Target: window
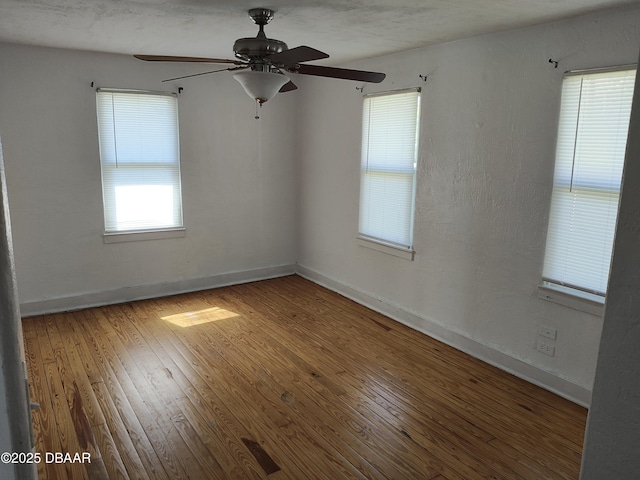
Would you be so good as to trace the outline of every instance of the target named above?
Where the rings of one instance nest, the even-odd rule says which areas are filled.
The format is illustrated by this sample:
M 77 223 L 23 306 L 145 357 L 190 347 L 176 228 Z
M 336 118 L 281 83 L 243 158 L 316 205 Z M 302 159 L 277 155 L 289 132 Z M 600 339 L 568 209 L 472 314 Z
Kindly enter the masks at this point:
M 543 287 L 604 304 L 617 217 L 618 205 L 635 77 L 635 69 L 624 69 L 566 74 L 563 84 L 552 198 L 543 272 Z
M 145 232 L 183 228 L 182 216 L 177 101 L 176 95 L 164 93 L 99 89 L 97 95 L 97 110 L 104 210 L 105 234 Z
M 359 238 L 394 249 L 412 253 L 414 205 L 416 185 L 416 173 L 419 129 L 420 89 L 413 89 L 404 91 L 365 96 L 363 108 L 363 125 L 360 193 Z

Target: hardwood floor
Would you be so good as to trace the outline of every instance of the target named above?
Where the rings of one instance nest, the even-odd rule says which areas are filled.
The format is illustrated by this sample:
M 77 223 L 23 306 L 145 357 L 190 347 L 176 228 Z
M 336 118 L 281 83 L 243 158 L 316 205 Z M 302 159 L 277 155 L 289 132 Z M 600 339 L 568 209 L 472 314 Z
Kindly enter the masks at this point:
M 33 415 L 37 449 L 43 456 L 37 468 L 41 479 L 121 478 L 150 479 L 363 479 L 577 479 L 587 410 L 455 350 L 297 276 L 289 277 L 164 298 L 24 319 L 23 324 L 32 399 L 42 406 Z M 55 463 L 46 452 L 91 453 L 91 463 Z

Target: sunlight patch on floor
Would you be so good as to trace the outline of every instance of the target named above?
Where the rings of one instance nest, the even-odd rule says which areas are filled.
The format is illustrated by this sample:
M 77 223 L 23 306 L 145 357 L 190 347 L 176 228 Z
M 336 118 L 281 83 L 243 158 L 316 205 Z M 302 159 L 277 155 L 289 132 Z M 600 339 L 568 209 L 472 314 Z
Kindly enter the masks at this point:
M 162 317 L 163 320 L 184 328 L 216 321 L 223 320 L 240 316 L 239 314 L 219 307 L 214 307 L 197 311 L 181 313 Z

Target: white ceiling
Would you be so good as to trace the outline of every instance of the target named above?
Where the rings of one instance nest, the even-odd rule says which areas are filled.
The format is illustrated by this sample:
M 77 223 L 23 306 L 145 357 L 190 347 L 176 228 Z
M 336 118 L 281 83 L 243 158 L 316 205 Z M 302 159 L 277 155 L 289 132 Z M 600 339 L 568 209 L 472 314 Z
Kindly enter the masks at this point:
M 245 14 L 249 8 L 260 7 L 273 8 L 276 12 L 275 18 L 266 28 L 267 36 L 286 42 L 290 48 L 300 45 L 307 45 L 329 53 L 333 64 L 410 49 L 421 46 L 492 32 L 530 25 L 613 7 L 638 4 L 638 0 L 330 0 L 274 0 L 262 2 L 253 0 L 0 0 L 0 41 L 36 45 L 130 54 L 137 53 L 233 58 L 232 46 L 235 38 L 256 36 L 257 28 Z

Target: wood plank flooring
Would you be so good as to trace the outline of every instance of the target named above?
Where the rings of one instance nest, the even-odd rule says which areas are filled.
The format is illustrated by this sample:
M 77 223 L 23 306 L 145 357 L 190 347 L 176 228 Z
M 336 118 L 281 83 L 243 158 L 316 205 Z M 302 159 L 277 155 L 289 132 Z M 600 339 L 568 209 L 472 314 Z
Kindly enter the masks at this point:
M 220 289 L 66 313 L 27 318 L 23 325 L 32 400 L 41 403 L 33 418 L 37 449 L 44 458 L 38 465 L 39 479 L 336 479 L 578 479 L 587 410 L 477 360 L 297 276 L 292 276 Z M 44 462 L 45 452 L 90 453 L 92 463 Z

